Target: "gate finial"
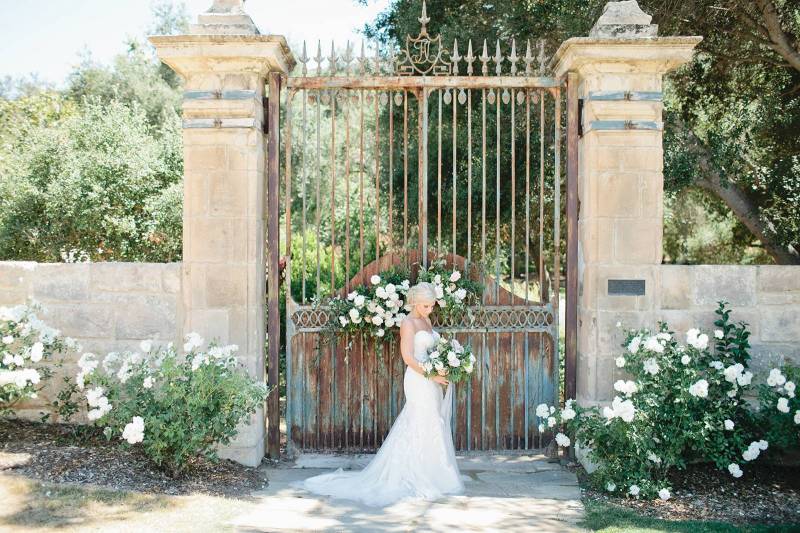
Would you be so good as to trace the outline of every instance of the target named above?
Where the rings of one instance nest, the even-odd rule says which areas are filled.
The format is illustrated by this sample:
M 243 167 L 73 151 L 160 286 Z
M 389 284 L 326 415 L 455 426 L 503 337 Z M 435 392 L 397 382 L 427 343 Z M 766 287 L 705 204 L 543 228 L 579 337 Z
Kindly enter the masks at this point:
M 394 69 L 396 74 L 405 76 L 416 75 L 450 75 L 452 70 L 452 59 L 449 52 L 442 46 L 441 35 L 431 38 L 427 30 L 427 25 L 430 20 L 427 14 L 426 0 L 423 0 L 421 17 L 417 18 L 421 25 L 421 30 L 417 37 L 406 36 L 406 44 L 405 49 L 400 51 L 400 58 L 395 62 Z
M 427 1 L 423 0 L 422 7 L 422 15 L 418 20 L 421 24 L 421 28 L 420 35 L 427 34 L 426 24 L 431 20 L 427 15 L 426 8 L 426 2 Z

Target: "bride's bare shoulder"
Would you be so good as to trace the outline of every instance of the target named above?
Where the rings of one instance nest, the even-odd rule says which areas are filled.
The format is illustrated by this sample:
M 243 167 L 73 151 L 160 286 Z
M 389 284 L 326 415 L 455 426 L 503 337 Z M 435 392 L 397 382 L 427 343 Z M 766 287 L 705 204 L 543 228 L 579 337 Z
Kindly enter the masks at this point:
M 413 321 L 414 320 L 407 317 L 401 323 L 400 328 L 400 332 L 401 336 L 404 335 L 411 335 L 415 334 L 417 330 L 416 326 Z

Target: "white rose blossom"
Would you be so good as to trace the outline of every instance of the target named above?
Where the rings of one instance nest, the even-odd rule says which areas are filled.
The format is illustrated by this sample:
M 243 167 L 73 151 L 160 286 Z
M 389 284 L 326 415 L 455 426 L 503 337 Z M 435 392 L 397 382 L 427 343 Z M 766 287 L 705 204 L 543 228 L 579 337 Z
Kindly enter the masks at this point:
M 618 368 L 621 368 L 625 366 L 626 362 L 625 358 L 622 356 L 620 356 L 615 359 L 615 363 Z
M 639 486 L 634 484 L 635 485 L 631 485 L 628 492 L 631 496 L 638 497 L 640 490 Z
M 623 393 L 627 395 L 631 395 L 638 391 L 637 386 L 633 381 L 629 380 L 625 381 L 623 380 L 619 380 L 614 383 L 614 389 L 619 392 Z
M 688 390 L 691 395 L 695 397 L 706 398 L 708 395 L 708 389 L 709 385 L 708 381 L 704 379 L 701 379 L 691 385 Z
M 130 444 L 135 444 L 143 441 L 144 433 L 144 422 L 141 416 L 134 416 L 131 422 L 124 427 L 122 435 L 122 439 L 126 440 Z
M 569 447 L 571 443 L 570 439 L 566 435 L 562 433 L 558 433 L 555 438 L 556 441 L 559 446 L 564 447 Z
M 617 396 L 612 401 L 612 406 L 604 408 L 603 413 L 606 418 L 610 420 L 617 417 L 621 418 L 624 421 L 629 423 L 633 421 L 635 414 L 635 407 L 631 401 L 632 400 L 623 400 Z
M 731 463 L 728 467 L 728 469 L 730 473 L 734 478 L 738 478 L 742 477 L 743 473 L 739 465 L 735 463 Z
M 30 359 L 34 362 L 38 362 L 42 360 L 44 349 L 44 345 L 40 342 L 37 341 L 31 348 Z
M 729 419 L 726 419 L 724 422 L 724 429 L 730 431 L 734 429 L 734 425 L 735 425 L 733 421 Z
M 714 331 L 714 337 L 717 339 L 722 339 L 724 336 L 724 334 L 722 330 L 721 330 L 718 329 Z
M 647 338 L 644 345 L 645 349 L 659 353 L 664 353 L 664 346 L 659 338 L 655 336 L 650 336 L 652 337 Z
M 665 488 L 661 488 L 658 492 L 659 497 L 661 500 L 666 501 L 670 499 L 671 495 L 670 491 Z
M 632 339 L 631 340 L 627 348 L 630 353 L 634 354 L 638 352 L 639 347 L 641 343 L 641 339 L 638 335 Z
M 370 279 L 370 280 L 373 285 L 377 285 L 380 284 L 381 280 L 381 277 L 378 275 L 372 275 Z
M 767 384 L 771 386 L 778 386 L 783 385 L 786 381 L 785 377 L 779 369 L 775 368 L 771 370 L 767 379 Z
M 788 402 L 788 398 L 782 397 L 778 399 L 777 404 L 777 410 L 783 413 L 788 413 L 790 410 Z
M 645 360 L 643 364 L 643 368 L 645 372 L 650 374 L 654 376 L 659 372 L 660 368 L 655 358 L 650 358 Z

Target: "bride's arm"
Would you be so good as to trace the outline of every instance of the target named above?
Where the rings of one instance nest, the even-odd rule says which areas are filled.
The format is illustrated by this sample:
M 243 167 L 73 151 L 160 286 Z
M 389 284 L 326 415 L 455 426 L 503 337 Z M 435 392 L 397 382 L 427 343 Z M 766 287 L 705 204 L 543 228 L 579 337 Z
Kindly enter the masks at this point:
M 400 350 L 402 358 L 406 365 L 416 372 L 424 376 L 425 372 L 414 356 L 414 336 L 415 332 L 413 326 L 410 322 L 403 321 L 400 326 Z

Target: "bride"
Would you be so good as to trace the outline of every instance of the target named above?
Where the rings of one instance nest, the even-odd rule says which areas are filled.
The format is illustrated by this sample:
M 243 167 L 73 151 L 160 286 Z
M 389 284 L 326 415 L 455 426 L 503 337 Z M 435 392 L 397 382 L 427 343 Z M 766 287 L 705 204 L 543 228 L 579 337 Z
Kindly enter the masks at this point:
M 361 471 L 345 472 L 340 468 L 334 472 L 315 476 L 296 483 L 295 486 L 313 493 L 354 500 L 373 506 L 385 506 L 407 497 L 433 500 L 445 494 L 463 494 L 464 487 L 457 464 L 450 427 L 452 388 L 446 378 L 439 376 L 426 378 L 420 365 L 427 357 L 427 351 L 439 334 L 433 331 L 429 317 L 437 301 L 434 286 L 428 283 L 419 283 L 408 290 L 407 301 L 412 308 L 400 327 L 400 346 L 402 357 L 407 366 L 404 378 L 404 390 L 406 402 L 377 453 L 368 465 Z M 447 392 L 443 398 L 440 385 L 448 385 Z

